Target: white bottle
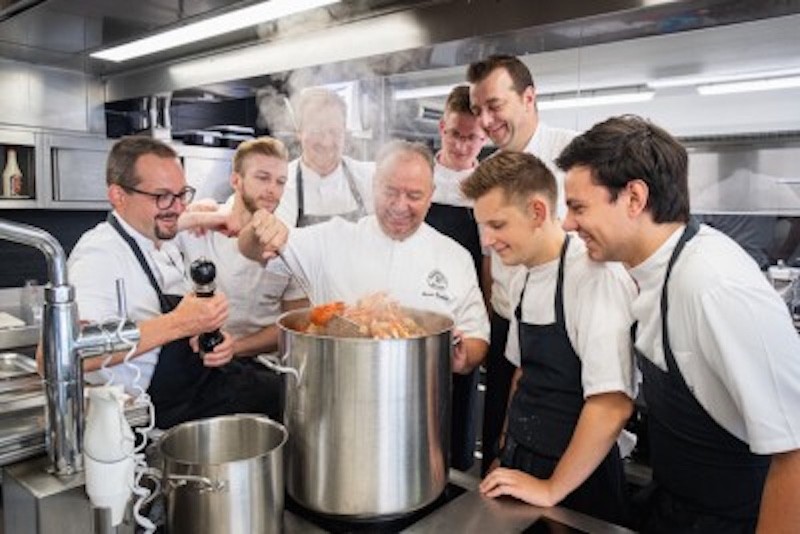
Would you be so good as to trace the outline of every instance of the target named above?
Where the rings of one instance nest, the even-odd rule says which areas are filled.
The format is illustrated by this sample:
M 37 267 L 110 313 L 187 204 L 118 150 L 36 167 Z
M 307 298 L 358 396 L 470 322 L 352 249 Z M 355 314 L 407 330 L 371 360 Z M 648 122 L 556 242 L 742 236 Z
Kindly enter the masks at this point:
M 18 164 L 16 150 L 12 148 L 8 148 L 6 154 L 6 165 L 2 174 L 2 195 L 6 197 L 14 197 L 22 195 L 22 185 L 23 179 L 22 172 Z
M 43 304 L 42 291 L 38 284 L 37 280 L 30 279 L 25 281 L 25 285 L 22 287 L 20 295 L 20 305 L 22 318 L 28 326 L 37 326 L 41 324 L 43 310 L 42 308 Z
M 94 507 L 111 508 L 112 526 L 117 526 L 122 522 L 127 504 L 131 496 L 134 478 L 134 435 L 124 415 L 124 393 L 121 385 L 91 387 L 89 391 L 89 401 L 84 438 L 84 450 L 86 491 Z

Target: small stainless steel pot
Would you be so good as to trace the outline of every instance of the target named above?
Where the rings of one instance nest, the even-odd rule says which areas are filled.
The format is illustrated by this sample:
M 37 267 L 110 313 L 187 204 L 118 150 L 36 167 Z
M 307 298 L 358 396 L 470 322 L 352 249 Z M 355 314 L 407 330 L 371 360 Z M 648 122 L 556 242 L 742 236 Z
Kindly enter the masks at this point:
M 294 378 L 288 378 L 285 420 L 290 437 L 287 447 L 287 491 L 292 498 L 304 507 L 324 514 L 357 518 L 385 517 L 410 512 L 423 507 L 437 498 L 447 484 L 450 413 L 452 319 L 432 312 L 405 310 L 431 334 L 419 338 L 385 340 L 320 336 L 304 333 L 308 320 L 308 310 L 296 310 L 282 315 L 278 321 L 281 332 L 282 366 L 289 369 Z
M 166 502 L 168 530 L 170 534 L 269 534 L 281 532 L 284 500 L 283 467 L 283 447 L 287 437 L 285 428 L 264 416 L 244 414 L 211 418 L 180 424 L 168 431 L 159 441 L 159 450 L 163 458 L 163 484 Z

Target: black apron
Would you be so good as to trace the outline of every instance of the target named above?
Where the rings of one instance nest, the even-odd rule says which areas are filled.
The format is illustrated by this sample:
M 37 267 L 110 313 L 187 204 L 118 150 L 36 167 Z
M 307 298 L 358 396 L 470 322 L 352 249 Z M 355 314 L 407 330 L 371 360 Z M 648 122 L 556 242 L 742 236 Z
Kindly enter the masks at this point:
M 526 324 L 522 322 L 522 303 L 524 299 L 524 289 L 514 313 L 518 323 L 522 373 L 509 408 L 506 443 L 501 458 L 503 466 L 521 470 L 541 479 L 549 479 L 570 442 L 584 404 L 584 399 L 581 376 L 582 365 L 570 342 L 565 325 L 563 302 L 564 261 L 570 238 L 566 236 L 561 252 L 555 295 L 555 323 L 543 325 Z M 562 501 L 560 505 L 607 521 L 624 524 L 628 519 L 624 474 L 618 449 L 615 443 L 605 458 L 585 481 Z
M 432 203 L 425 219 L 426 223 L 441 233 L 453 239 L 461 245 L 470 253 L 477 273 L 479 277 L 482 269 L 483 253 L 477 224 L 475 220 L 472 208 L 435 203 Z
M 278 377 L 270 377 L 265 368 L 263 372 L 248 372 L 248 368 L 235 360 L 220 368 L 210 368 L 203 365 L 201 356 L 193 351 L 187 337 L 167 343 L 162 347 L 147 391 L 155 407 L 155 423 L 157 428 L 166 429 L 183 422 L 212 416 L 246 412 L 265 413 L 279 421 L 281 405 L 280 381 Z M 163 293 L 140 248 L 133 238 L 128 234 L 113 215 L 109 214 L 107 221 L 129 245 L 158 297 L 161 312 L 165 314 L 175 309 L 183 297 Z
M 301 162 L 298 160 L 296 175 L 298 203 L 298 210 L 297 227 L 301 227 L 308 226 L 324 222 L 336 216 L 352 222 L 356 222 L 367 214 L 362 197 L 357 187 L 355 179 L 343 159 L 341 165 L 351 193 L 357 205 L 357 209 L 346 213 L 331 215 L 310 215 L 305 213 L 304 196 L 304 190 L 301 166 Z
M 452 373 L 452 404 L 450 454 L 451 466 L 462 471 L 470 468 L 473 464 L 477 430 L 475 416 L 477 409 L 477 388 L 481 370 L 477 368 L 468 374 Z M 471 208 L 437 204 L 432 204 L 426 216 L 426 223 L 441 233 L 455 240 L 470 252 L 478 277 L 480 276 L 482 253 L 476 224 Z
M 481 477 L 485 476 L 499 453 L 499 438 L 502 432 L 507 410 L 511 384 L 516 366 L 507 359 L 505 355 L 509 325 L 510 321 L 492 310 L 490 319 L 491 325 L 490 342 L 485 363 L 485 385 L 482 430 L 482 444 Z
M 671 349 L 668 332 L 668 282 L 673 266 L 686 244 L 698 232 L 698 223 L 692 219 L 685 229 L 669 260 L 661 295 L 662 338 L 667 370 L 663 371 L 633 346 L 638 365 L 643 375 L 643 394 L 647 409 L 651 464 L 656 487 L 643 528 L 644 532 L 658 533 L 709 532 L 754 532 L 762 493 L 771 457 L 753 454 L 747 445 L 719 425 L 698 402 L 684 380 Z M 637 324 L 633 324 L 631 333 L 634 343 Z

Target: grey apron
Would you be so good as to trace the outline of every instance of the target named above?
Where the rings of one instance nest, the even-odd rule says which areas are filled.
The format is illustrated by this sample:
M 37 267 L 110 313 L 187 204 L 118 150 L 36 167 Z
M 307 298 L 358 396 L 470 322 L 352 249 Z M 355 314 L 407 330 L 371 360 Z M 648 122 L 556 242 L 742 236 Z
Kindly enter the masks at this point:
M 301 169 L 302 165 L 299 160 L 296 173 L 298 204 L 298 210 L 297 227 L 301 227 L 308 226 L 324 222 L 332 218 L 337 216 L 349 221 L 354 222 L 367 215 L 362 197 L 356 185 L 355 179 L 344 160 L 342 160 L 341 165 L 351 193 L 356 202 L 357 206 L 356 210 L 344 213 L 331 215 L 310 215 L 305 212 L 303 179 Z

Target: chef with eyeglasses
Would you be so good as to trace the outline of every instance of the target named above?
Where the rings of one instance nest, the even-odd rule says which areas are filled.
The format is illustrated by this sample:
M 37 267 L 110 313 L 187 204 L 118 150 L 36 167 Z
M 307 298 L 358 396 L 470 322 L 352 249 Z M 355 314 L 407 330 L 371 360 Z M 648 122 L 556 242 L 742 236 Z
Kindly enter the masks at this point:
M 195 295 L 180 252 L 173 241 L 179 229 L 179 217 L 196 192 L 188 185 L 175 150 L 160 141 L 145 137 L 126 137 L 115 143 L 110 152 L 107 164 L 108 197 L 113 208 L 107 219 L 82 235 L 68 259 L 68 274 L 74 289 L 80 320 L 100 322 L 117 315 L 116 280 L 123 279 L 126 288 L 128 318 L 137 323 L 142 336 L 128 363 L 124 362 L 125 352 L 115 353 L 105 360 L 98 358 L 85 361 L 86 378 L 90 383 L 103 384 L 113 375 L 113 382 L 123 384 L 128 393 L 135 395 L 142 389 L 149 394 L 155 407 L 155 426 L 164 429 L 185 421 L 225 414 L 262 411 L 266 403 L 262 393 L 244 372 L 228 365 L 233 355 L 233 338 L 223 330 L 223 341 L 206 354 L 199 354 L 196 339 L 199 334 L 222 328 L 229 314 L 228 300 L 220 291 L 208 298 Z

